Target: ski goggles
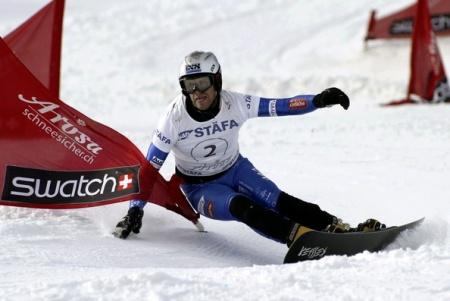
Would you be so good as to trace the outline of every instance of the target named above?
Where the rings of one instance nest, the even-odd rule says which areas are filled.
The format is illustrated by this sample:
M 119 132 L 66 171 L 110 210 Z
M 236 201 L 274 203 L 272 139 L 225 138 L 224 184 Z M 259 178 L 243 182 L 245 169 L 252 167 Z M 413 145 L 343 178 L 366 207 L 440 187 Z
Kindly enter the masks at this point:
M 202 93 L 209 89 L 212 85 L 212 81 L 210 77 L 208 76 L 201 76 L 203 77 L 191 78 L 186 78 L 181 80 L 181 86 L 183 91 L 189 94 L 193 94 L 196 91 L 202 92 Z

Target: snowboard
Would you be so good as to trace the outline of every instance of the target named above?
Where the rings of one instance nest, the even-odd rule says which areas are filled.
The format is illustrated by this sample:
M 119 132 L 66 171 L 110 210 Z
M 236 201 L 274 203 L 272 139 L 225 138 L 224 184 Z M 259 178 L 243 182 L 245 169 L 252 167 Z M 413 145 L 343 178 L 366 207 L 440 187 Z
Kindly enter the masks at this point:
M 350 256 L 364 251 L 375 252 L 383 249 L 397 238 L 400 233 L 406 230 L 414 228 L 424 221 L 424 217 L 410 223 L 399 226 L 394 226 L 373 232 L 330 233 L 317 231 L 304 227 L 300 228 L 301 234 L 293 243 L 290 247 L 284 259 L 284 263 L 293 263 L 301 261 L 319 259 L 325 256 L 332 255 L 345 255 Z

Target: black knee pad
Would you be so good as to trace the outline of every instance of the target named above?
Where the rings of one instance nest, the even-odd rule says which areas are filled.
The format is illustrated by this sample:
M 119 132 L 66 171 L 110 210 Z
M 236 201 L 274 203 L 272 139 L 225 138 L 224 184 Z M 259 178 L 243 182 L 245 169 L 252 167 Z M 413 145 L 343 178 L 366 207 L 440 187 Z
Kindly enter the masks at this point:
M 254 203 L 252 200 L 245 196 L 241 195 L 236 195 L 231 201 L 229 207 L 230 213 L 236 218 L 240 220 L 245 220 L 247 215 L 248 215 L 249 210 L 253 207 Z

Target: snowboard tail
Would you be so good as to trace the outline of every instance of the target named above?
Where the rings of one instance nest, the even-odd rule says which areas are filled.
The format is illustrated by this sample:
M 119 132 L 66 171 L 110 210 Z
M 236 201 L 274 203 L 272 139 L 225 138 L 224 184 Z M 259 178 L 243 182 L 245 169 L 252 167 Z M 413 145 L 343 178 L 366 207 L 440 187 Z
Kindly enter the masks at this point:
M 345 255 L 349 256 L 366 251 L 373 252 L 379 251 L 383 249 L 397 238 L 400 233 L 406 230 L 414 228 L 423 222 L 424 218 L 420 219 L 404 225 L 398 226 L 394 226 L 381 230 L 373 232 L 330 233 L 317 231 L 304 227 L 303 232 L 298 239 L 293 242 L 285 256 L 284 263 L 292 263 L 302 261 L 318 259 L 328 255 Z

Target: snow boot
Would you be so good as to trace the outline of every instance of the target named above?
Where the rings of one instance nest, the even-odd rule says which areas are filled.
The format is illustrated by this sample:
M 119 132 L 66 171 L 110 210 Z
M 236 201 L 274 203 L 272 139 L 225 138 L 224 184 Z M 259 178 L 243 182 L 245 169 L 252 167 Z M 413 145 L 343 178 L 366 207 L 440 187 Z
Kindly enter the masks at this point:
M 355 228 L 351 228 L 349 224 L 344 222 L 340 219 L 334 216 L 332 216 L 332 223 L 325 227 L 326 228 L 320 231 L 332 233 L 338 233 L 355 232 L 356 230 Z M 297 223 L 296 222 L 293 226 L 287 239 L 287 244 L 289 248 L 295 240 L 302 235 L 307 232 L 312 230 L 314 230 L 307 227 L 301 225 Z

